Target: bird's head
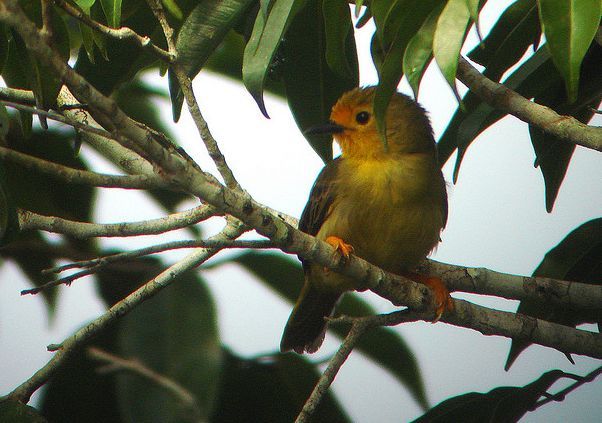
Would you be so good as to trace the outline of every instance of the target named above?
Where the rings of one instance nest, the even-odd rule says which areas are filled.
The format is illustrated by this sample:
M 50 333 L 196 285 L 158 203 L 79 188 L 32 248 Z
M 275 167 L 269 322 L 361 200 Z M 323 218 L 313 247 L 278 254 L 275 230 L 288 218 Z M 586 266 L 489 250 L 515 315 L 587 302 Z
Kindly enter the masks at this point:
M 392 154 L 425 153 L 435 153 L 435 144 L 430 124 L 425 112 L 417 103 L 410 98 L 400 93 L 395 93 L 392 98 L 386 114 L 387 147 L 386 148 L 379 134 L 373 110 L 373 103 L 376 87 L 366 87 L 352 90 L 342 95 L 333 107 L 328 124 L 310 129 L 311 132 L 331 133 L 341 148 L 343 157 L 358 158 L 381 158 Z

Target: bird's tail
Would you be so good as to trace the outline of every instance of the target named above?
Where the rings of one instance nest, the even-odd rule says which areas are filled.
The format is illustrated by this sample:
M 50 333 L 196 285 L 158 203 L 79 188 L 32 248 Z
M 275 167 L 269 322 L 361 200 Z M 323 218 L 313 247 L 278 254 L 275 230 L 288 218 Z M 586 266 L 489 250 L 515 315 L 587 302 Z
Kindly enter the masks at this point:
M 326 328 L 326 322 L 325 317 L 330 317 L 341 294 L 333 292 L 324 292 L 317 289 L 310 283 L 306 280 L 298 300 L 286 324 L 280 346 L 281 352 L 293 350 L 300 354 L 305 352 L 309 353 L 313 353 L 317 351 L 321 345 L 324 339 Z

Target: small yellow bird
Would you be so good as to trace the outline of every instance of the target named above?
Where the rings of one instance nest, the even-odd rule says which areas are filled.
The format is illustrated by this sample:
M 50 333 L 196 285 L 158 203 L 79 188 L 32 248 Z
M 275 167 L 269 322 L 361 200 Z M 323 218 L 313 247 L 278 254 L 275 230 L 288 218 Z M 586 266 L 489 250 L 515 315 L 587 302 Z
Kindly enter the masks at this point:
M 341 156 L 328 164 L 318 176 L 300 220 L 299 229 L 330 244 L 347 258 L 351 252 L 387 271 L 402 275 L 429 286 L 434 292 L 437 320 L 444 311 L 454 308 L 447 289 L 440 279 L 426 277 L 412 272 L 416 265 L 426 257 L 439 242 L 440 233 L 447 221 L 447 197 L 445 181 L 438 164 L 436 146 L 429 121 L 424 110 L 414 100 L 397 92 L 392 98 L 386 114 L 387 147 L 381 142 L 372 109 L 375 87 L 356 88 L 344 94 L 333 107 L 329 124 L 314 128 L 312 132 L 331 133 L 342 150 Z M 280 347 L 282 352 L 293 350 L 299 353 L 317 351 L 323 341 L 326 328 L 326 317 L 331 316 L 338 300 L 345 291 L 356 289 L 357 281 L 302 259 L 305 276 L 305 283 L 285 328 Z

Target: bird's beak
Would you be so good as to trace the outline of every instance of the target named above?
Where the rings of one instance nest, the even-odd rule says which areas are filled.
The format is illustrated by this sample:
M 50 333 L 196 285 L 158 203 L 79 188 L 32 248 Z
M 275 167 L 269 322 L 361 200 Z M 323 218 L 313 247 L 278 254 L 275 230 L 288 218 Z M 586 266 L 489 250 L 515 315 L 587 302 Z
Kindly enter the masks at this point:
M 346 128 L 332 121 L 328 122 L 330 123 L 319 125 L 313 126 L 309 128 L 304 131 L 304 135 L 332 134 L 342 133 Z

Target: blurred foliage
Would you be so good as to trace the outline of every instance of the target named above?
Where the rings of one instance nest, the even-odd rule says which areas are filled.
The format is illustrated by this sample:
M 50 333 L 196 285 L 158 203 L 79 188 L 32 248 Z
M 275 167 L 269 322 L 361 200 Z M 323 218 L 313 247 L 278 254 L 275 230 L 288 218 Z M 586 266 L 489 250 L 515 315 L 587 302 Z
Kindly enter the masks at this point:
M 472 423 L 489 422 L 502 423 L 519 421 L 527 412 L 532 411 L 536 403 L 546 392 L 549 387 L 565 375 L 562 371 L 553 370 L 544 374 L 537 380 L 523 387 L 498 387 L 484 394 L 473 392 L 450 398 L 434 407 L 421 417 L 417 419 L 412 423 L 435 423 L 458 422 Z
M 376 27 L 370 52 L 379 78 L 374 110 L 381 130 L 388 102 L 405 74 L 416 97 L 423 77 L 433 58 L 454 91 L 459 53 L 486 0 L 358 0 L 352 8 L 344 0 L 162 0 L 175 33 L 179 63 L 192 79 L 204 69 L 242 81 L 265 115 L 264 90 L 285 98 L 300 130 L 326 122 L 336 98 L 359 83 L 352 13 L 359 28 L 372 19 Z M 317 380 L 319 365 L 300 356 L 275 354 L 258 357 L 239 357 L 222 345 L 217 327 L 217 312 L 205 282 L 197 273 L 188 273 L 176 284 L 141 306 L 79 350 L 48 385 L 42 397 L 40 411 L 50 421 L 184 421 L 190 417 L 169 393 L 134 374 L 97 372 L 99 365 L 87 356 L 86 347 L 93 345 L 140 362 L 187 388 L 196 398 L 203 418 L 213 421 L 292 421 Z M 495 25 L 468 57 L 483 67 L 483 74 L 526 97 L 587 124 L 602 99 L 602 49 L 597 32 L 602 4 L 599 0 L 516 0 L 500 15 Z M 64 62 L 71 60 L 76 71 L 103 93 L 110 94 L 130 117 L 172 138 L 168 125 L 159 117 L 157 102 L 171 100 L 174 121 L 179 119 L 183 101 L 180 88 L 170 69 L 168 79 L 169 94 L 144 83 L 143 72 L 165 73 L 169 68 L 147 49 L 99 33 L 52 5 L 52 46 Z M 35 287 L 49 280 L 40 272 L 62 260 L 81 260 L 107 253 L 94 242 L 57 237 L 52 240 L 38 232 L 20 233 L 16 216 L 17 208 L 82 221 L 93 220 L 96 188 L 64 183 L 0 159 L 0 258 L 15 262 Z M 471 393 L 445 401 L 418 421 L 461 421 L 513 419 L 524 414 L 561 373 L 550 372 L 526 387 L 502 387 L 485 394 Z M 73 130 L 59 130 L 25 111 L 11 114 L 0 104 L 0 146 L 82 170 L 90 167 L 78 154 L 78 136 Z M 548 253 L 534 275 L 595 283 L 601 281 L 602 237 L 600 218 L 579 227 Z M 14 30 L 0 24 L 0 74 L 8 87 L 32 90 L 37 108 L 54 109 L 61 79 L 34 57 Z M 413 353 L 396 331 L 379 327 L 363 337 L 357 348 L 403 384 L 423 408 L 428 407 L 424 384 Z M 438 143 L 441 165 L 457 150 L 455 182 L 464 156 L 478 135 L 505 116 L 468 91 Z M 127 26 L 162 48 L 167 46 L 160 27 L 145 0 L 69 0 L 98 23 L 112 27 Z M 299 264 L 281 254 L 245 253 L 231 258 L 284 298 L 293 302 L 303 279 Z M 96 275 L 98 293 L 108 308 L 166 268 L 159 260 L 146 259 L 110 265 Z M 551 212 L 575 147 L 530 126 L 530 136 L 545 183 L 546 209 Z M 570 325 L 601 321 L 600 317 L 523 302 L 518 311 Z M 0 421 L 45 421 L 35 410 L 18 403 L 2 402 Z M 317 421 L 350 421 L 331 393 L 318 407 Z M 365 315 L 375 313 L 359 296 L 348 294 L 337 309 L 344 315 Z M 148 193 L 167 212 L 174 212 L 187 196 L 167 190 Z M 329 137 L 308 134 L 308 143 L 325 162 L 333 159 Z M 42 25 L 40 1 L 22 0 L 21 7 L 38 27 Z M 44 294 L 50 316 L 55 309 L 58 290 L 45 290 Z M 508 368 L 527 345 L 514 342 L 507 363 Z M 349 328 L 338 324 L 331 331 L 343 337 Z M 200 230 L 193 226 L 191 233 L 199 237 Z

